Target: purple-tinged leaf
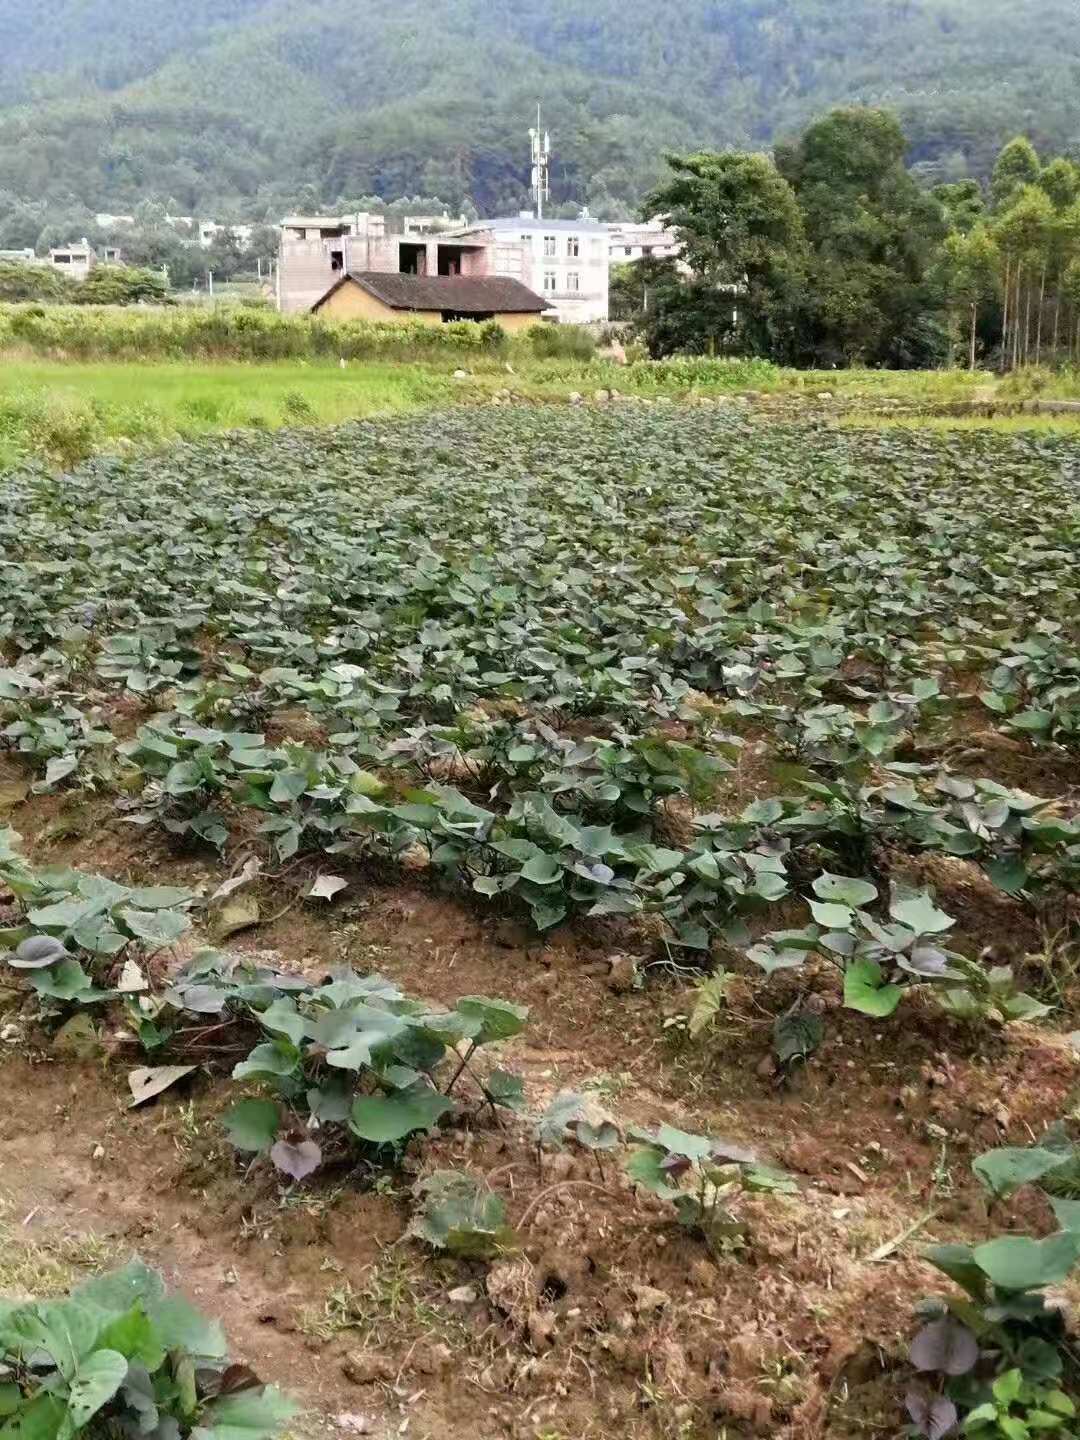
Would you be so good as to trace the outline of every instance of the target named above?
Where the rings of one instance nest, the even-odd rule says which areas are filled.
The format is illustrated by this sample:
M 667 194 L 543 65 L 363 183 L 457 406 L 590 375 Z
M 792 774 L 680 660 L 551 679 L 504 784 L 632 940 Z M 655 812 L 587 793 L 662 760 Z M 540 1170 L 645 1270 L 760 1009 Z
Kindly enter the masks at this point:
M 919 1371 L 932 1371 L 956 1377 L 965 1374 L 975 1367 L 979 1353 L 977 1340 L 970 1330 L 949 1317 L 927 1324 L 916 1336 L 910 1350 L 911 1363 Z
M 40 934 L 24 940 L 9 958 L 9 963 L 13 968 L 30 970 L 47 968 L 68 957 L 68 951 L 62 942 L 54 937 Z
M 954 1430 L 958 1420 L 958 1413 L 955 1404 L 945 1396 L 928 1394 L 922 1391 L 913 1389 L 906 1397 L 906 1408 L 919 1433 L 929 1440 L 940 1440 Z
M 948 957 L 946 953 L 934 947 L 922 945 L 914 947 L 910 956 L 910 969 L 918 974 L 930 976 L 940 976 L 948 967 Z
M 322 1160 L 321 1150 L 317 1143 L 309 1139 L 296 1142 L 280 1139 L 273 1147 L 270 1153 L 272 1162 L 278 1170 L 295 1180 L 301 1181 L 318 1169 Z

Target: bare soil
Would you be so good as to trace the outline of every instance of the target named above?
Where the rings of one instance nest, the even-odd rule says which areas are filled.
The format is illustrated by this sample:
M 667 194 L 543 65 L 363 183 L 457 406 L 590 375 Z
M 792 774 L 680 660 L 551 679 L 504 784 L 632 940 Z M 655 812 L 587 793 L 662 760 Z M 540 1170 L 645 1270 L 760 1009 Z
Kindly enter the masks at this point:
M 499 1058 L 522 1074 L 533 1114 L 561 1089 L 590 1087 L 624 1124 L 672 1123 L 748 1145 L 799 1179 L 798 1195 L 748 1195 L 736 1202 L 747 1240 L 717 1252 L 672 1222 L 670 1210 L 632 1190 L 615 1161 L 536 1153 L 526 1120 L 494 1125 L 486 1111 L 411 1150 L 398 1174 L 340 1170 L 313 1184 L 283 1189 L 267 1171 L 238 1162 L 215 1120 L 230 1097 L 229 1056 L 210 1052 L 194 1081 L 142 1110 L 127 1109 L 126 1071 L 140 1058 L 114 1036 L 92 1064 L 59 1056 L 0 991 L 0 1007 L 17 1022 L 0 1051 L 5 1100 L 0 1116 L 0 1202 L 29 1242 L 94 1235 L 118 1254 L 138 1252 L 225 1323 L 235 1351 L 302 1400 L 307 1430 L 421 1440 L 734 1440 L 759 1435 L 805 1440 L 896 1436 L 913 1302 L 938 1286 L 918 1247 L 933 1240 L 975 1241 L 1010 1227 L 1045 1234 L 1053 1225 L 1048 1205 L 1028 1190 L 989 1216 L 969 1161 L 994 1144 L 1025 1144 L 1072 1108 L 1080 1061 L 1064 1036 L 1044 1027 L 964 1028 L 917 1001 L 889 1024 L 843 1011 L 832 971 L 739 982 L 712 1034 L 692 1043 L 679 1021 L 687 1006 L 686 978 L 648 967 L 640 989 L 613 988 L 608 958 L 633 940 L 613 927 L 568 929 L 541 947 L 523 928 L 444 898 L 418 872 L 411 884 L 356 872 L 339 902 L 319 909 L 300 899 L 310 861 L 259 882 L 263 914 L 277 918 L 231 941 L 313 975 L 345 962 L 438 1002 L 489 993 L 531 1006 L 531 1025 Z M 6 812 L 34 862 L 72 863 L 126 880 L 192 884 L 221 880 L 218 864 L 118 822 L 109 802 L 66 795 L 33 798 Z M 406 1236 L 412 1185 L 425 1173 L 454 1166 L 479 1170 L 505 1197 L 523 1249 L 493 1266 L 441 1258 Z M 960 939 L 1019 965 L 1041 942 L 1033 916 L 960 860 L 893 858 L 894 867 L 936 887 L 941 904 L 960 919 Z M 827 1019 L 827 1040 L 803 1068 L 781 1077 L 770 1059 L 772 1023 L 799 994 Z M 750 758 L 729 781 L 744 803 L 769 784 L 763 762 Z M 1032 790 L 1045 778 L 1013 755 Z

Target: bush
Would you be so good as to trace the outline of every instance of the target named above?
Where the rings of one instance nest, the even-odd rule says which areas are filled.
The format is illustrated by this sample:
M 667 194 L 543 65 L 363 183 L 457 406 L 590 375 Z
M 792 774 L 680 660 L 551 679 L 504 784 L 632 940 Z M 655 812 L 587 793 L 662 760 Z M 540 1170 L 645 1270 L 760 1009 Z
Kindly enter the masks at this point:
M 527 335 L 534 357 L 541 359 L 564 359 L 587 362 L 594 358 L 596 350 L 596 342 L 587 330 L 579 326 L 546 324 L 540 324 L 528 330 Z
M 242 1434 L 249 1440 L 271 1440 L 295 1412 L 295 1407 L 245 1366 L 228 1364 L 223 1331 L 178 1296 L 168 1296 L 161 1275 L 136 1261 L 117 1272 L 90 1280 L 61 1301 L 0 1302 L 0 1416 L 3 1434 L 49 1440 L 54 1437 L 168 1435 L 180 1440 L 195 1433 L 204 1440 L 222 1440 Z
M 88 458 L 103 440 L 103 429 L 100 418 L 92 405 L 74 393 L 37 390 L 0 395 L 0 436 L 6 443 L 5 448 L 18 453 L 34 453 L 44 455 L 69 469 Z
M 0 302 L 8 303 L 41 300 L 56 302 L 69 302 L 73 299 L 76 286 L 70 279 L 48 266 L 16 261 L 0 262 Z
M 16 341 L 38 354 L 86 359 L 225 359 L 261 361 L 293 359 L 406 360 L 446 358 L 452 360 L 472 355 L 505 353 L 509 337 L 496 322 L 458 322 L 434 327 L 418 323 L 388 324 L 338 322 L 309 315 L 287 315 L 246 306 L 122 308 L 81 304 L 49 306 L 0 306 L 0 340 Z
M 128 305 L 138 303 L 164 303 L 168 289 L 166 279 L 157 271 L 116 265 L 103 265 L 95 268 L 74 290 L 73 302 L 80 305 Z

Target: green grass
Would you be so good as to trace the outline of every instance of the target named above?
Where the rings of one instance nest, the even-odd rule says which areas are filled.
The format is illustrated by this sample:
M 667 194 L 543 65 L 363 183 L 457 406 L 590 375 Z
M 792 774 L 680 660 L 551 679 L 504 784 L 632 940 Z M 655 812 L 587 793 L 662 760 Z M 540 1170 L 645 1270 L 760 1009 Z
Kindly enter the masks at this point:
M 260 365 L 171 363 L 167 364 L 8 362 L 0 370 L 0 467 L 30 454 L 70 465 L 98 450 L 123 449 L 130 445 L 156 445 L 232 428 L 275 429 L 285 425 L 332 424 L 365 416 L 395 414 L 452 401 L 456 384 L 448 373 L 427 367 L 368 362 L 347 366 L 293 362 Z
M 11 357 L 0 368 L 0 470 L 32 456 L 68 468 L 97 452 L 153 448 L 223 430 L 335 424 L 353 419 L 492 400 L 501 390 L 534 403 L 565 402 L 574 391 L 586 397 L 611 388 L 642 399 L 716 398 L 744 391 L 804 398 L 812 405 L 823 392 L 856 407 L 844 422 L 857 426 L 895 426 L 1074 434 L 1078 424 L 1072 417 L 911 415 L 973 399 L 1014 405 L 1025 399 L 1080 397 L 1080 372 L 1027 371 L 1005 378 L 985 372 L 789 371 L 755 360 L 714 361 L 693 357 L 621 367 L 605 361 L 535 356 L 525 341 L 513 343 L 506 357 L 477 352 L 410 363 L 400 359 L 355 359 L 342 368 L 337 360 L 228 361 L 86 361 Z M 910 413 L 894 418 L 875 413 L 883 400 L 898 400 Z M 454 380 L 452 372 L 460 364 L 470 371 L 467 382 Z

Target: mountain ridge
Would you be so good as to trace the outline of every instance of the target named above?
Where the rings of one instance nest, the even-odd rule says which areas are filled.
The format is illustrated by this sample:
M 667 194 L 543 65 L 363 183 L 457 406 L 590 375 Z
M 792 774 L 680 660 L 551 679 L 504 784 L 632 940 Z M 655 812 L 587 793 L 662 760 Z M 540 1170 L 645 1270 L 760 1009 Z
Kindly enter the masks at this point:
M 684 0 L 673 20 L 642 0 L 562 0 L 312 0 L 189 0 L 183 10 L 162 0 L 0 0 L 0 192 L 21 199 L 120 209 L 154 194 L 188 213 L 272 211 L 291 200 L 327 204 L 346 196 L 424 194 L 487 211 L 518 208 L 527 194 L 527 129 L 539 97 L 555 142 L 554 202 L 588 202 L 601 213 L 632 207 L 661 171 L 664 151 L 720 146 L 762 149 L 836 103 L 886 104 L 898 111 L 912 140 L 912 159 L 947 178 L 986 173 L 998 146 L 1021 130 L 1046 149 L 1065 150 L 1080 136 L 1080 44 L 1073 0 L 1028 0 L 1021 15 L 1011 0 Z

